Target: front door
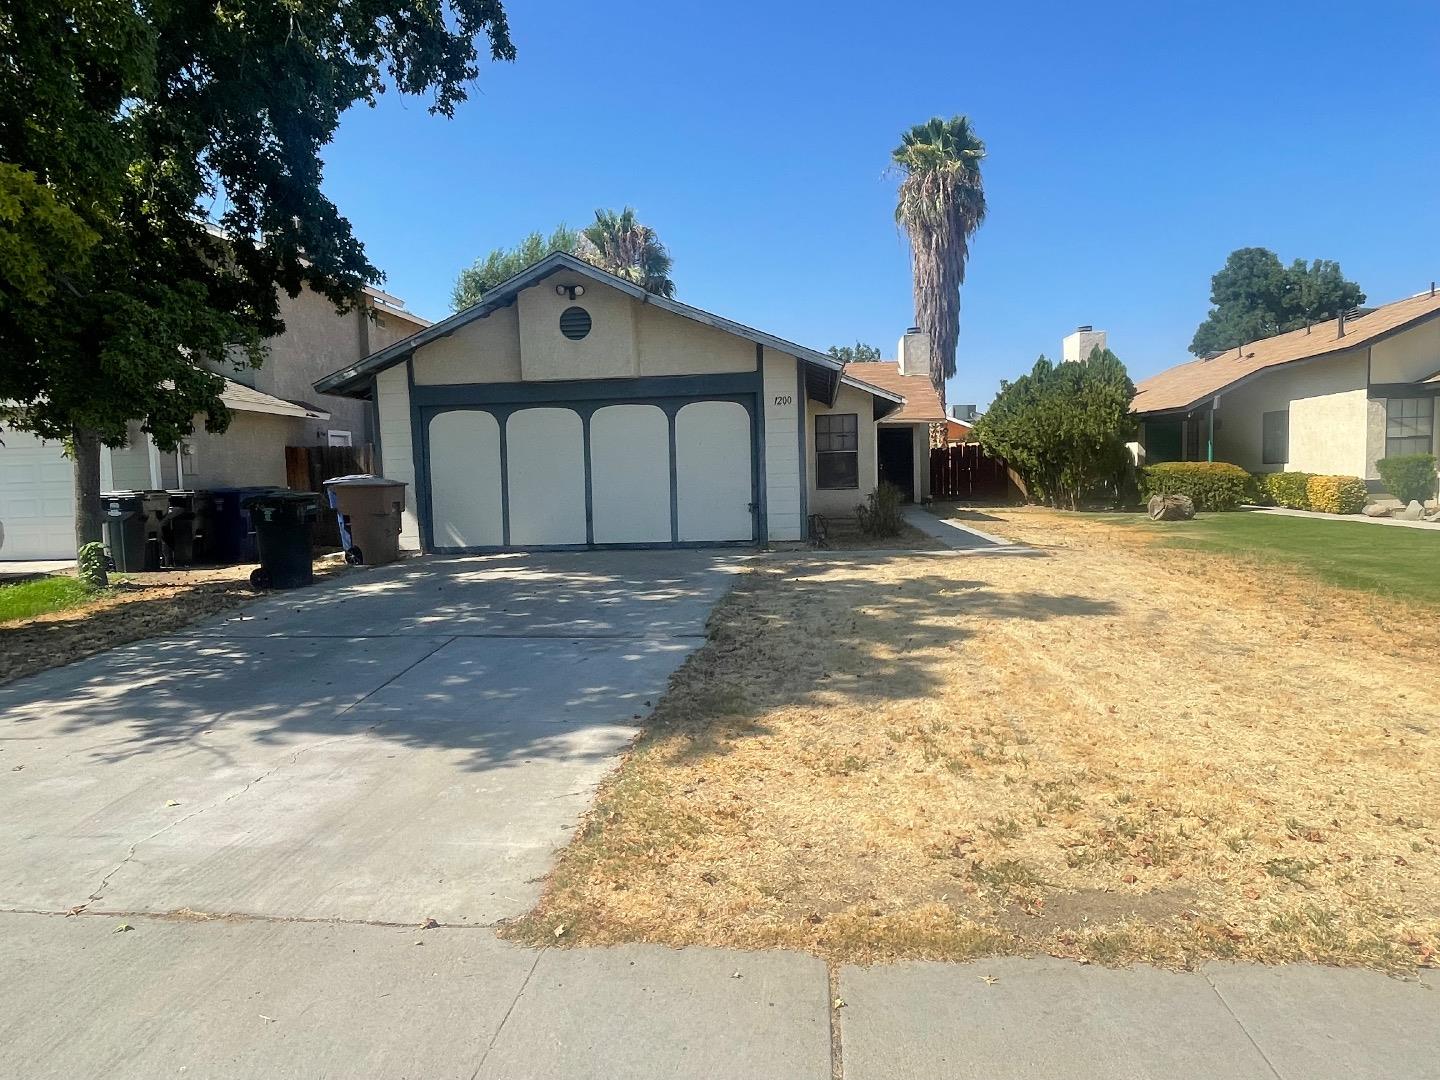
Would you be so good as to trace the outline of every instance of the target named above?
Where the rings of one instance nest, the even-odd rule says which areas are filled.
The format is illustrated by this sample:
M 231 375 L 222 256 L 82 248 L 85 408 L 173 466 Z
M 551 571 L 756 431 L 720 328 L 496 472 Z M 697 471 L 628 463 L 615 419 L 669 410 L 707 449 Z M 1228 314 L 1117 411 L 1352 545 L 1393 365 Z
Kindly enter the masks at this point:
M 899 489 L 908 501 L 915 502 L 914 473 L 914 452 L 911 428 L 907 426 L 897 427 L 880 426 L 878 430 L 878 475 L 880 483 L 887 483 Z

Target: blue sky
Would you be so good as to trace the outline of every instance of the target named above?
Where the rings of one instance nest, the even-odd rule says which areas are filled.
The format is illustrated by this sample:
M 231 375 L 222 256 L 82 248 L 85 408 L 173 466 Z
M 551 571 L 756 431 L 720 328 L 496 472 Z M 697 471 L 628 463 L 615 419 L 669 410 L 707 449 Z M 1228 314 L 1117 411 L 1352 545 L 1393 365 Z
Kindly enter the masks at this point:
M 1103 328 L 1137 380 L 1180 360 L 1207 307 L 1210 276 L 1236 246 L 1270 246 L 1284 259 L 1336 258 L 1376 303 L 1418 292 L 1440 274 L 1440 128 L 1433 99 L 1440 82 L 1440 21 L 1428 3 L 1210 3 L 1199 5 L 1032 3 L 542 3 L 510 2 L 516 63 L 485 66 L 473 96 L 450 121 L 427 115 L 424 102 L 388 94 L 378 109 L 352 110 L 327 154 L 327 188 L 387 276 L 386 287 L 429 318 L 445 315 L 454 274 L 484 252 L 560 222 L 583 225 L 596 207 L 632 204 L 672 250 L 677 298 L 816 348 L 862 339 L 892 351 L 912 315 L 908 251 L 893 222 L 895 180 L 885 173 L 901 130 L 934 114 L 967 113 L 990 151 L 983 169 L 991 213 L 973 247 L 963 303 L 957 377 L 949 385 L 950 401 L 984 403 L 1080 322 Z

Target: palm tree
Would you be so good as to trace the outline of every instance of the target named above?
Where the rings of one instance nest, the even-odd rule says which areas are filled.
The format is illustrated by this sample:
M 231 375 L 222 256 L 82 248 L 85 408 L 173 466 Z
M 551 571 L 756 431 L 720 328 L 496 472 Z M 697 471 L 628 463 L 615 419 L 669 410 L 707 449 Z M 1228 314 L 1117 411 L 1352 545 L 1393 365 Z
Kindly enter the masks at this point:
M 985 155 L 984 143 L 975 136 L 967 116 L 956 116 L 947 121 L 938 116 L 907 131 L 891 157 L 901 178 L 895 219 L 909 236 L 912 254 L 914 303 L 917 323 L 930 337 L 932 346 L 931 377 L 943 401 L 945 380 L 955 374 L 960 302 L 959 290 L 963 283 L 971 238 L 985 218 L 986 206 L 979 164 Z
M 638 222 L 633 208 L 627 206 L 618 214 L 609 210 L 596 210 L 596 221 L 582 232 L 583 239 L 576 253 L 580 257 L 651 292 L 667 298 L 674 297 L 675 286 L 669 275 L 672 264 L 671 257 L 653 229 Z

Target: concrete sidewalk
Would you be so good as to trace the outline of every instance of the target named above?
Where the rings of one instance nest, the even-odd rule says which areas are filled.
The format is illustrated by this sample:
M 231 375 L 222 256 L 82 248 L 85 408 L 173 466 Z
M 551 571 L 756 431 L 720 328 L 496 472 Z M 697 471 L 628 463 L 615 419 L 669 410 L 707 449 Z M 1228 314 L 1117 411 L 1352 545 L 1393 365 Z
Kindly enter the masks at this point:
M 0 913 L 0 1075 L 37 1080 L 99 1076 L 115 1080 L 176 1076 L 207 1078 L 424 1078 L 428 1080 L 599 1080 L 618 1077 L 675 1080 L 869 1080 L 979 1078 L 1407 1080 L 1440 1076 L 1440 1001 L 1431 978 L 1408 982 L 1352 970 L 1212 965 L 1197 973 L 1102 969 L 1047 959 L 840 968 L 835 974 L 841 1006 L 834 1009 L 826 965 L 805 954 L 630 946 L 604 949 L 532 950 L 500 942 L 485 928 L 427 930 L 341 922 L 78 916 Z

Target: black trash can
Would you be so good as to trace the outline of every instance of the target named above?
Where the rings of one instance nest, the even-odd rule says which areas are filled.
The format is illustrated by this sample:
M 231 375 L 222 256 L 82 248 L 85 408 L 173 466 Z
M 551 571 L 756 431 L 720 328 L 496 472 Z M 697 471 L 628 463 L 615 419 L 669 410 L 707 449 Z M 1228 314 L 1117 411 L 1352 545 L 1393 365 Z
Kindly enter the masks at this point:
M 249 511 L 255 530 L 260 566 L 250 577 L 255 588 L 291 589 L 309 585 L 313 582 L 312 531 L 320 511 L 317 493 L 273 490 L 250 496 L 243 501 L 243 508 Z
M 206 498 L 206 493 L 188 490 L 171 490 L 167 491 L 168 501 L 167 511 L 161 521 L 160 533 L 163 563 L 171 567 L 188 568 L 196 562 L 197 526 Z
M 149 531 L 144 493 L 132 490 L 103 492 L 100 497 L 104 537 L 112 568 L 119 572 L 141 572 L 146 570 Z

